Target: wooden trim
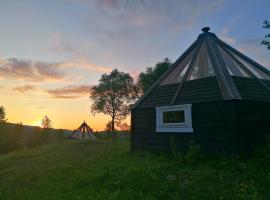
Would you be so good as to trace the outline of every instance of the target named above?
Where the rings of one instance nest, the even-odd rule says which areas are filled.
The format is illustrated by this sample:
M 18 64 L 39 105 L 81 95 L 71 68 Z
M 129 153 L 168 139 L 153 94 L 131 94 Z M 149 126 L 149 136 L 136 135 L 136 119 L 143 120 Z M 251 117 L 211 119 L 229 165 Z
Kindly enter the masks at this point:
M 222 45 L 221 47 L 226 53 L 232 57 L 232 58 L 240 67 L 242 69 L 247 73 L 253 78 L 257 80 L 267 91 L 270 91 L 270 89 L 263 81 L 258 78 L 257 77 L 255 74 L 254 75 L 252 71 L 251 71 L 241 62 L 230 52 L 225 48 Z
M 156 107 L 156 132 L 177 132 L 182 133 L 193 132 L 192 123 L 192 104 L 181 104 L 183 105 L 164 106 Z M 184 111 L 185 121 L 186 122 L 173 124 L 171 123 L 165 124 L 162 122 L 163 118 L 163 112 L 170 111 L 176 111 L 179 110 Z
M 211 37 L 210 36 L 206 38 L 206 46 L 208 50 L 210 59 L 212 63 L 213 68 L 215 72 L 215 74 L 218 84 L 220 90 L 224 100 L 239 99 L 241 99 L 241 97 L 238 91 L 235 86 L 233 81 L 228 71 L 226 72 L 228 73 L 224 74 L 223 66 L 220 64 L 218 56 L 215 52 L 214 46 L 213 45 L 209 37 Z M 231 83 L 230 84 L 226 81 L 231 79 Z M 233 91 L 232 88 L 229 86 L 232 86 L 233 84 L 234 86 Z
M 259 69 L 265 73 L 270 76 L 270 71 L 266 68 L 256 62 L 243 54 L 235 49 L 235 48 L 232 47 L 218 38 L 216 39 L 218 43 L 219 41 L 220 46 L 224 45 L 227 48 L 233 52 L 237 55 L 251 64 L 255 66 Z
M 241 99 L 241 96 L 231 76 L 220 52 L 217 46 L 217 42 L 214 40 L 218 37 L 213 37 L 213 39 L 209 41 L 211 42 L 216 55 L 222 71 L 226 79 L 225 81 L 226 81 L 230 88 L 231 94 L 232 92 L 233 98 L 231 99 Z
M 175 93 L 171 102 L 171 104 L 172 106 L 175 102 L 177 98 L 177 97 L 181 91 L 181 89 L 182 89 L 185 82 L 190 75 L 192 71 L 193 68 L 194 70 L 194 61 L 195 63 L 197 56 L 198 58 L 198 53 L 200 49 L 202 42 L 201 38 L 200 40 L 199 38 L 200 42 L 196 48 L 197 48 L 194 53 L 191 61 L 187 69 L 183 78 L 180 82 L 178 87 Z

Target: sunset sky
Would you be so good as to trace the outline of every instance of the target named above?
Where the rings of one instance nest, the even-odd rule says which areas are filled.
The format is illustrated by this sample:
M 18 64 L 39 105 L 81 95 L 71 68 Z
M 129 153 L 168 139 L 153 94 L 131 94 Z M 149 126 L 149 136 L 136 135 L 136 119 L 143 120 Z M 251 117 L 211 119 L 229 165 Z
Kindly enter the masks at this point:
M 102 73 L 108 73 L 114 68 L 130 73 L 135 79 L 142 70 L 168 57 L 173 61 L 177 59 L 201 32 L 201 27 L 210 26 L 212 31 L 220 38 L 266 67 L 270 68 L 270 52 L 260 42 L 268 32 L 262 28 L 262 22 L 266 19 L 270 20 L 269 10 L 270 6 L 270 0 L 255 1 L 251 0 L 161 0 L 42 0 L 0 0 L 0 105 L 6 107 L 8 122 L 20 123 L 39 126 L 41 118 L 45 115 L 52 119 L 55 128 L 75 129 L 84 120 L 96 130 L 103 130 L 110 117 L 99 114 L 93 116 L 90 112 L 89 88 L 97 83 Z

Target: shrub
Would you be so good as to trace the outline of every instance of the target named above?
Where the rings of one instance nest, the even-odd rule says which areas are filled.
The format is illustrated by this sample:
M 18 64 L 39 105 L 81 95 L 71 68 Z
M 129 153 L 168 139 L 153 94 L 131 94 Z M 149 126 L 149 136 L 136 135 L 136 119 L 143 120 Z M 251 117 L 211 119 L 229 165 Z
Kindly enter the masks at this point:
M 185 156 L 185 160 L 186 162 L 191 164 L 195 162 L 195 161 L 199 159 L 201 154 L 200 153 L 200 146 L 195 144 L 193 143 L 195 142 L 191 142 L 191 143 L 187 152 Z

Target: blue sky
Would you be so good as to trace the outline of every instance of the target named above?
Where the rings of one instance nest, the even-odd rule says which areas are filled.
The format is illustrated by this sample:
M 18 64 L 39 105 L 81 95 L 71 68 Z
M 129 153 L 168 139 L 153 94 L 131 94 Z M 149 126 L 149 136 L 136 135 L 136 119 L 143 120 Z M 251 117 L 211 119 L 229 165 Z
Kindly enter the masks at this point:
M 0 40 L 0 89 L 5 96 L 16 96 L 18 101 L 25 97 L 27 103 L 39 107 L 44 103 L 44 99 L 52 105 L 56 100 L 74 105 L 83 98 L 85 102 L 89 102 L 86 86 L 96 84 L 101 74 L 107 72 L 114 68 L 130 73 L 135 77 L 141 71 L 168 57 L 174 62 L 197 37 L 201 32 L 201 27 L 210 26 L 212 31 L 220 38 L 266 67 L 270 67 L 270 52 L 260 42 L 268 32 L 262 28 L 262 22 L 270 17 L 269 13 L 270 1 L 266 0 L 257 1 L 247 0 L 165 0 L 45 0 L 0 0 L 0 25 L 1 29 Z M 31 102 L 33 98 L 43 102 Z M 8 108 L 12 110 L 12 105 L 7 103 Z

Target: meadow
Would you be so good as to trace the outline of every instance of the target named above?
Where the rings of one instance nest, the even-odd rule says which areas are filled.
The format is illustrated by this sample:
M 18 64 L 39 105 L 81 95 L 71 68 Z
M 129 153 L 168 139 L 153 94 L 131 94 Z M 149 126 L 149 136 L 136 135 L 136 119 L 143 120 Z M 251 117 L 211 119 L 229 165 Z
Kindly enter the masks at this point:
M 104 199 L 126 200 L 131 199 L 145 199 L 149 200 L 162 199 L 228 199 L 232 200 L 237 199 L 270 199 L 270 182 L 270 143 L 266 141 L 254 154 L 249 157 L 225 156 L 206 156 L 191 148 L 186 156 L 174 151 L 170 154 L 159 152 L 130 152 L 130 141 L 128 137 L 120 137 L 113 139 L 103 136 L 97 141 L 87 141 L 83 143 L 77 140 L 68 140 L 64 137 L 51 142 L 30 148 L 20 149 L 0 155 L 0 200 L 7 200 L 50 200 L 91 199 L 95 200 Z

